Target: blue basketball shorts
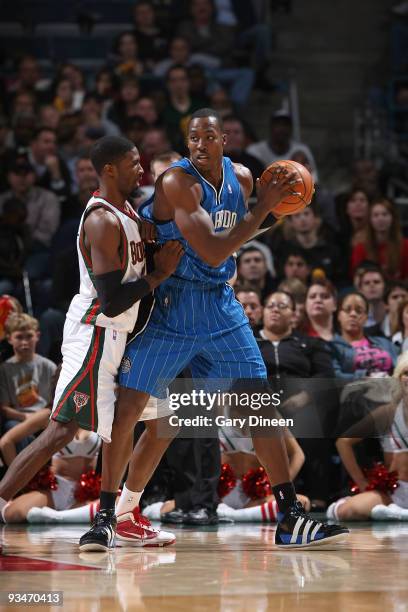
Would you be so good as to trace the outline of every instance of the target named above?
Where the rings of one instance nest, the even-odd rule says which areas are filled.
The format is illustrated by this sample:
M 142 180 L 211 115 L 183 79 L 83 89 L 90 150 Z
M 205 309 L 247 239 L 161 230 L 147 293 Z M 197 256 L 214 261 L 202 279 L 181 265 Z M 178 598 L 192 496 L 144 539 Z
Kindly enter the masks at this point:
M 165 397 L 168 384 L 185 368 L 189 366 L 193 379 L 218 379 L 226 380 L 249 379 L 266 379 L 266 369 L 256 341 L 242 306 L 236 299 L 232 288 L 227 284 L 213 286 L 176 282 L 172 278 L 155 289 L 155 304 L 149 321 L 144 330 L 127 346 L 122 362 L 119 375 L 119 384 L 124 387 L 142 391 L 161 398 Z

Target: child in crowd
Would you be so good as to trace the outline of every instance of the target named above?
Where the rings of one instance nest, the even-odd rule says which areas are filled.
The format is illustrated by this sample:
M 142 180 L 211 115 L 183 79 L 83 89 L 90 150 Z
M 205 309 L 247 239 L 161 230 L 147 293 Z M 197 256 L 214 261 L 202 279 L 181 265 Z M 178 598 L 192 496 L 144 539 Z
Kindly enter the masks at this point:
M 6 337 L 13 350 L 13 356 L 0 365 L 0 407 L 3 423 L 3 430 L 4 434 L 0 439 L 0 450 L 4 464 L 9 465 L 18 452 L 30 442 L 29 436 L 44 428 L 47 423 L 50 412 L 50 404 L 52 384 L 52 380 L 56 367 L 54 363 L 35 352 L 39 337 L 39 325 L 37 320 L 27 314 L 19 313 L 10 315 L 5 324 Z

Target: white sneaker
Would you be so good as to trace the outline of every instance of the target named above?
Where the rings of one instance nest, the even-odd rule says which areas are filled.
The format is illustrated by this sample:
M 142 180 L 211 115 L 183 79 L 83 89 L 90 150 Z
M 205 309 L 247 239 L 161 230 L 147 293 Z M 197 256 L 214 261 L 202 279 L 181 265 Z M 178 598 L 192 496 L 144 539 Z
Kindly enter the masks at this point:
M 169 532 L 159 530 L 154 528 L 146 517 L 141 514 L 137 506 L 132 512 L 121 514 L 117 516 L 116 545 L 121 546 L 152 547 L 161 547 L 170 545 L 174 543 L 176 539 L 174 534 Z

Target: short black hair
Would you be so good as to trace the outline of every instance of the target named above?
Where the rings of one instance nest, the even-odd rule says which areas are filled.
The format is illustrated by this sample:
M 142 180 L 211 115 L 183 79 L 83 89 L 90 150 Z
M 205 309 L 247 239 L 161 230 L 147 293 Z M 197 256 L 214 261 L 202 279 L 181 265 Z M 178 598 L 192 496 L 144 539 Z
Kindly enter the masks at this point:
M 207 107 L 208 108 L 203 108 L 199 109 L 192 114 L 190 118 L 189 125 L 193 119 L 204 118 L 214 117 L 216 119 L 221 131 L 223 128 L 223 120 L 220 114 L 215 110 Z
M 396 289 L 403 289 L 403 290 L 408 292 L 408 285 L 407 281 L 403 280 L 392 280 L 387 283 L 384 295 L 384 299 L 385 303 L 387 303 L 391 293 Z
M 100 175 L 105 165 L 111 163 L 115 163 L 127 154 L 127 153 L 135 148 L 134 143 L 124 137 L 118 136 L 106 136 L 99 139 L 93 146 L 90 152 L 90 158 L 95 169 L 98 175 Z
M 239 250 L 237 258 L 237 264 L 239 265 L 240 260 L 242 257 L 244 255 L 251 252 L 257 252 L 261 254 L 265 262 L 266 260 L 265 254 L 262 249 L 254 245 L 251 245 L 246 247 L 244 246 Z
M 77 163 L 84 160 L 91 160 L 89 148 L 88 150 L 85 150 L 76 158 L 75 165 L 79 164 Z
M 367 299 L 362 293 L 358 291 L 353 290 L 349 292 L 348 292 L 341 297 L 338 306 L 337 313 L 339 313 L 343 308 L 344 302 L 351 296 L 357 296 L 361 298 L 365 305 L 367 314 L 369 311 L 369 303 Z
M 297 257 L 302 258 L 307 265 L 310 266 L 310 264 L 307 255 L 304 250 L 296 245 L 289 245 L 284 254 L 283 259 L 283 265 L 285 265 L 290 257 Z
M 262 297 L 261 292 L 258 287 L 255 287 L 248 284 L 236 284 L 233 288 L 235 296 L 237 296 L 239 292 L 240 293 L 254 293 L 258 298 L 261 305 L 262 305 Z
M 173 71 L 177 70 L 181 70 L 185 72 L 185 73 L 188 78 L 188 71 L 187 67 L 182 64 L 174 64 L 168 69 L 165 75 L 165 79 L 166 81 L 169 80 L 170 75 Z
M 379 274 L 382 278 L 382 279 L 385 285 L 386 283 L 386 278 L 384 272 L 381 267 L 373 262 L 372 265 L 363 266 L 360 272 L 360 284 L 362 281 L 364 276 L 369 273 L 375 273 Z M 356 271 L 360 268 L 359 264 L 356 269 Z
M 40 135 L 44 132 L 50 132 L 56 135 L 57 133 L 55 129 L 51 127 L 45 126 L 38 126 L 40 127 L 36 128 L 30 140 L 31 141 L 37 140 Z

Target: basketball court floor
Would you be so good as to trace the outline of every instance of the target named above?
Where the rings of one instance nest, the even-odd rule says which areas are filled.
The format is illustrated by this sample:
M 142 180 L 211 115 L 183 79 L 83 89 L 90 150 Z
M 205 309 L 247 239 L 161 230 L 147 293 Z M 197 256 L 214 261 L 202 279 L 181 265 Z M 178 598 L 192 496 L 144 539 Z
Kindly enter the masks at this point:
M 27 609 L 34 606 L 22 603 L 11 606 L 6 603 L 7 593 L 24 592 L 63 591 L 63 607 L 35 604 L 35 610 L 63 610 L 80 612 L 119 611 L 243 611 L 259 612 L 269 610 L 277 611 L 360 612 L 383 610 L 387 612 L 408 612 L 408 523 L 353 524 L 349 544 L 318 549 L 281 551 L 273 546 L 274 527 L 258 525 L 224 525 L 203 529 L 176 528 L 177 545 L 161 549 L 118 548 L 108 553 L 78 553 L 78 537 L 86 530 L 85 526 L 2 526 L 3 555 L 0 559 L 0 610 Z

